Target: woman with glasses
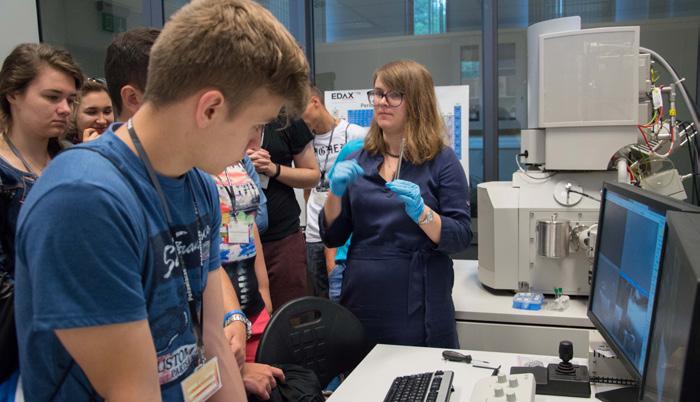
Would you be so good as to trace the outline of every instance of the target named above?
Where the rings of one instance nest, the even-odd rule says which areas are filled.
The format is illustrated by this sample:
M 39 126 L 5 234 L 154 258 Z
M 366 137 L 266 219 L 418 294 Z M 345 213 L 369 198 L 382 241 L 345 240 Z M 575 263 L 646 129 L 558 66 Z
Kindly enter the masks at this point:
M 49 162 L 61 150 L 58 138 L 64 136 L 68 123 L 72 104 L 83 79 L 81 71 L 68 53 L 45 44 L 23 44 L 16 47 L 5 59 L 0 72 L 0 357 L 0 400 L 5 400 L 9 395 L 13 395 L 17 380 L 18 359 L 13 310 L 15 233 L 17 220 L 20 208 L 32 186 Z
M 112 103 L 108 93 L 106 83 L 101 79 L 87 78 L 84 83 L 79 92 L 77 101 L 73 106 L 71 124 L 66 136 L 67 140 L 74 144 L 85 142 L 98 138 L 114 121 L 114 117 Z
M 465 249 L 471 241 L 469 198 L 469 188 L 466 176 L 453 150 L 445 145 L 444 126 L 437 106 L 433 81 L 428 71 L 415 61 L 395 61 L 381 67 L 374 73 L 372 90 L 368 94 L 369 101 L 374 107 L 374 117 L 363 148 L 335 166 L 330 174 L 330 193 L 319 219 L 322 237 L 328 247 L 339 247 L 353 233 L 352 243 L 347 258 L 340 301 L 362 321 L 372 342 L 393 344 L 456 348 L 458 344 L 452 298 L 453 270 L 449 255 Z

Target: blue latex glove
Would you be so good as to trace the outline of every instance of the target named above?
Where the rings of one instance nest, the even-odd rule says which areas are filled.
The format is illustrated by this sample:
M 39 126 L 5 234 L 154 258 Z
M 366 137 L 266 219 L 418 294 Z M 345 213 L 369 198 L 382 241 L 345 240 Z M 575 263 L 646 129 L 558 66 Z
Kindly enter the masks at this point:
M 363 168 L 354 160 L 349 160 L 337 163 L 329 174 L 330 189 L 333 194 L 340 197 L 344 194 L 348 186 L 358 178 L 364 174 Z
M 404 205 L 406 212 L 413 221 L 417 223 L 424 209 L 424 202 L 421 196 L 419 186 L 409 181 L 398 179 L 385 184 L 389 189 L 398 195 L 399 199 L 404 202 Z

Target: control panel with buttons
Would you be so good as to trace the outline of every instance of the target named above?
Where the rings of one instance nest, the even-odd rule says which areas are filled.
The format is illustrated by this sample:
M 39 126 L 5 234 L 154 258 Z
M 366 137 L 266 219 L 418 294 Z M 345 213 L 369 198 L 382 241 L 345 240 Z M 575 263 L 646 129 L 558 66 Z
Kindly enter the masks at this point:
M 509 375 L 501 374 L 481 379 L 475 385 L 471 397 L 470 402 L 535 402 L 535 382 L 534 375 L 530 373 Z

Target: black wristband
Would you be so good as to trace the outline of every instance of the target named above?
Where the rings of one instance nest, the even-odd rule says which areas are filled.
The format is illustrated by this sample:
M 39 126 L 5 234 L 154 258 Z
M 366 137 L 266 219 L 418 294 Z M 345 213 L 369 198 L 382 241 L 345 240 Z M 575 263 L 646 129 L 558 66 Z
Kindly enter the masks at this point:
M 277 168 L 276 173 L 270 178 L 275 179 L 280 175 L 281 171 L 281 165 L 278 163 L 275 164 Z

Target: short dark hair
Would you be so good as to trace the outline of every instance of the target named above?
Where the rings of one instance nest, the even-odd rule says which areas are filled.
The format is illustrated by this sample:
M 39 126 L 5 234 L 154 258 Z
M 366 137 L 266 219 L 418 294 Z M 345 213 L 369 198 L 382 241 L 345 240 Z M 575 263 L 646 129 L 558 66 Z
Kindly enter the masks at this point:
M 147 74 L 151 48 L 160 33 L 159 29 L 143 27 L 138 27 L 117 35 L 107 49 L 104 67 L 109 96 L 118 115 L 122 113 L 121 89 L 126 85 L 132 85 L 144 93 L 147 81 Z
M 311 96 L 315 96 L 320 99 L 321 104 L 325 106 L 325 101 L 323 93 L 315 84 L 310 84 L 310 94 Z

